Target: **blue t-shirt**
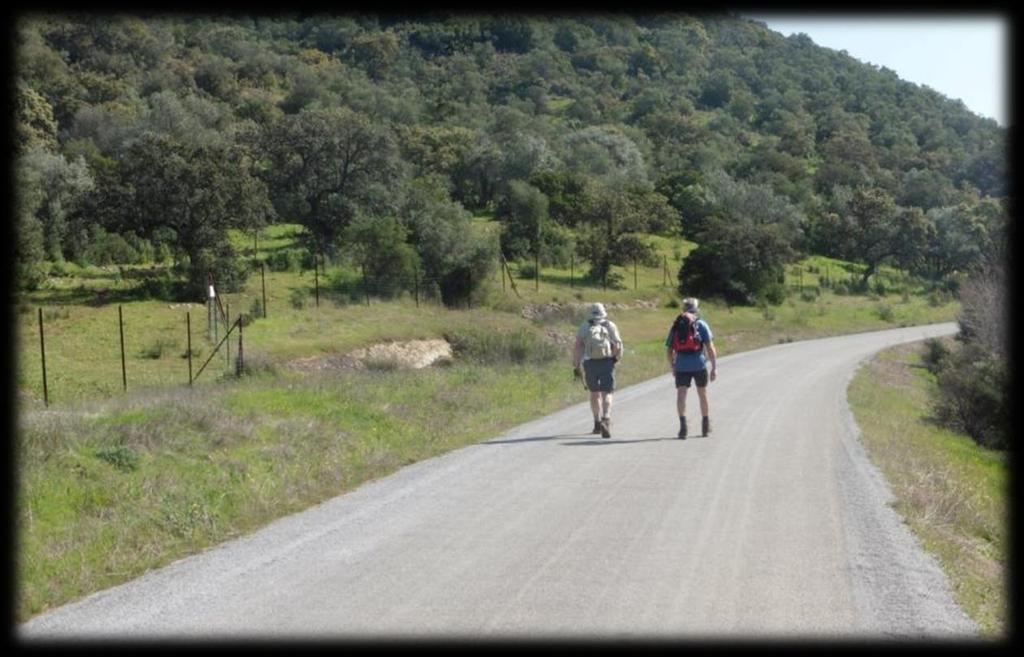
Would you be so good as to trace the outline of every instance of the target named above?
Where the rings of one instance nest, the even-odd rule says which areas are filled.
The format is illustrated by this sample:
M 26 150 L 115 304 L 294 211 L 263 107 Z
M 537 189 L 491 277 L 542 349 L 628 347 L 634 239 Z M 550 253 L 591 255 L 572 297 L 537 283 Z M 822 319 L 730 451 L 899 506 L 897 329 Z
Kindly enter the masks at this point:
M 706 359 L 703 349 L 701 351 L 693 354 L 676 352 L 674 367 L 677 372 L 692 372 L 702 370 L 706 368 Z M 704 320 L 698 319 L 695 324 L 699 339 L 705 344 L 712 341 L 713 335 L 709 326 Z M 670 328 L 665 344 L 668 349 L 672 344 L 672 329 Z

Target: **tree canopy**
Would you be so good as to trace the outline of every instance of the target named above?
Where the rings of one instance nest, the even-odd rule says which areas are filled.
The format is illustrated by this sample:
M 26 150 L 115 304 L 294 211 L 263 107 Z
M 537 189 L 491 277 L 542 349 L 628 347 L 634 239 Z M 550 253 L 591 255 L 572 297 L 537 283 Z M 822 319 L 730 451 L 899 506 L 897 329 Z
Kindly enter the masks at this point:
M 501 244 L 511 256 L 539 247 L 549 262 L 576 250 L 599 276 L 619 254 L 642 248 L 630 234 L 652 232 L 705 240 L 717 259 L 741 259 L 751 254 L 733 250 L 749 239 L 769 250 L 755 258 L 771 269 L 745 282 L 773 280 L 777 257 L 791 258 L 802 252 L 844 253 L 873 269 L 884 261 L 930 273 L 962 271 L 991 256 L 964 246 L 983 224 L 987 235 L 998 219 L 978 219 L 1007 196 L 1006 130 L 939 94 L 839 52 L 817 47 L 803 34 L 785 38 L 759 23 L 727 14 L 444 15 L 85 15 L 68 12 L 25 15 L 16 20 L 15 113 L 16 176 L 25 184 L 18 206 L 20 284 L 48 260 L 131 259 L 173 231 L 186 264 L 206 259 L 194 242 L 225 244 L 205 232 L 275 220 L 303 224 L 311 249 L 342 256 L 383 237 L 402 241 L 440 272 L 442 236 L 466 214 L 494 213 L 507 229 Z M 894 232 L 910 239 L 902 253 L 878 253 Z M 133 247 L 105 251 L 91 242 L 111 243 L 114 234 Z

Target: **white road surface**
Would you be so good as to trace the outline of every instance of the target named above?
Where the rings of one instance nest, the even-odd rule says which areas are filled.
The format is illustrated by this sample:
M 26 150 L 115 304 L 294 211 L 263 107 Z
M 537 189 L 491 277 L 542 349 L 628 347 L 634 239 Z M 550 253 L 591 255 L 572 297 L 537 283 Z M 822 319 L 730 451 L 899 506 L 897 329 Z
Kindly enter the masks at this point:
M 713 435 L 678 441 L 674 386 L 668 374 L 616 393 L 611 440 L 587 434 L 593 422 L 585 402 L 521 426 L 502 436 L 411 466 L 239 539 L 44 614 L 16 628 L 19 639 L 142 638 L 554 639 L 969 638 L 979 630 L 952 600 L 944 576 L 893 510 L 887 484 L 865 456 L 846 402 L 846 386 L 860 363 L 887 346 L 955 332 L 955 324 L 940 324 L 779 345 L 719 359 L 719 379 L 710 385 Z M 689 397 L 690 426 L 700 425 L 696 394 Z

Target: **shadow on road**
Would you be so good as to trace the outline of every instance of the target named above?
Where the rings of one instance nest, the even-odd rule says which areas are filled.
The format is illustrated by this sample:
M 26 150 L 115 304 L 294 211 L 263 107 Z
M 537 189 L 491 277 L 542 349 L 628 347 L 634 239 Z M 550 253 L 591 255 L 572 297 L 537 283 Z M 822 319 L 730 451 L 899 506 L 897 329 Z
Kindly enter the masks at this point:
M 562 445 L 571 446 L 605 445 L 614 444 L 637 443 L 672 440 L 679 440 L 676 436 L 641 438 L 601 438 L 589 433 L 583 434 L 566 434 L 546 436 L 537 436 L 487 441 L 481 444 L 506 444 L 553 440 L 566 440 Z M 698 436 L 687 439 L 701 438 Z
M 548 436 L 541 436 L 505 439 L 501 440 L 492 440 L 484 442 L 483 444 L 503 444 L 529 442 L 549 440 L 562 439 L 587 438 L 593 435 L 589 433 L 583 433 L 579 434 L 564 434 Z
M 675 436 L 669 437 L 636 438 L 634 439 L 621 439 L 614 437 L 606 439 L 594 439 L 583 441 L 578 441 L 562 443 L 567 446 L 609 445 L 631 443 L 642 443 L 671 440 L 678 440 Z

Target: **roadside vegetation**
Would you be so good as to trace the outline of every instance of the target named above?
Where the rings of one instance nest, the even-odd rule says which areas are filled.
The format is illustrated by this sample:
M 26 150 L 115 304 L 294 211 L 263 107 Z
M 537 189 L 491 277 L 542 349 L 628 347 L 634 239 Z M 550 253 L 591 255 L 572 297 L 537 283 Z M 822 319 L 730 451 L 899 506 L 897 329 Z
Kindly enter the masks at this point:
M 926 550 L 936 557 L 951 584 L 954 599 L 979 626 L 986 638 L 1003 639 L 1009 634 L 1008 560 L 1010 547 L 1009 526 L 1009 463 L 1007 453 L 983 447 L 964 432 L 944 428 L 936 416 L 937 378 L 926 366 L 935 346 L 918 343 L 887 349 L 862 368 L 851 383 L 848 396 L 868 454 L 884 475 L 896 499 L 895 506 Z M 936 341 L 949 350 L 956 348 L 952 338 Z
M 25 297 L 23 304 L 45 308 L 51 406 L 42 404 L 37 318 L 31 311 L 19 314 L 18 370 L 19 374 L 17 616 L 20 620 L 252 530 L 277 517 L 306 508 L 406 465 L 495 435 L 526 420 L 585 400 L 570 369 L 570 340 L 590 301 L 606 302 L 626 338 L 626 355 L 619 368 L 622 386 L 664 374 L 663 340 L 680 299 L 662 268 L 638 267 L 636 285 L 606 290 L 594 283 L 570 282 L 570 271 L 542 268 L 539 284 L 510 264 L 518 294 L 494 276 L 472 307 L 453 308 L 406 293 L 390 300 L 350 300 L 329 283 L 345 275 L 329 266 L 318 309 L 313 299 L 314 273 L 297 267 L 266 272 L 267 318 L 250 309 L 263 296 L 260 274 L 252 272 L 243 292 L 225 295 L 225 304 L 252 312 L 244 336 L 246 368 L 239 378 L 217 352 L 207 372 L 189 388 L 181 305 L 135 297 L 141 284 L 122 278 L 123 309 L 132 339 L 126 349 L 129 391 L 122 390 L 115 305 L 88 303 L 112 273 L 96 268 L 62 278 Z M 869 295 L 838 294 L 817 279 L 827 274 L 838 281 L 856 278 L 857 265 L 813 257 L 786 273 L 791 296 L 777 306 L 731 306 L 711 298 L 701 304 L 722 355 L 792 340 L 953 319 L 960 305 L 949 295 L 929 294 L 923 283 L 885 271 L 893 291 L 878 289 Z M 296 361 L 337 356 L 375 343 L 444 337 L 454 346 L 455 358 L 451 365 L 411 371 L 381 365 L 363 370 L 293 368 Z M 274 226 L 259 241 L 260 260 L 294 246 L 295 227 Z M 215 346 L 206 339 L 205 306 L 193 303 L 193 348 L 204 361 Z M 654 241 L 663 260 L 686 254 L 694 245 L 665 239 Z M 633 269 L 621 268 L 621 276 L 632 285 Z M 167 341 L 159 356 L 153 356 L 160 339 Z
M 526 419 L 583 399 L 568 362 L 573 333 L 589 302 L 604 302 L 626 338 L 622 386 L 664 373 L 663 339 L 682 295 L 699 296 L 722 355 L 786 341 L 955 319 L 967 273 L 1002 260 L 1011 220 L 1005 161 L 1006 130 L 953 101 L 800 37 L 784 38 L 758 23 L 732 16 L 310 16 L 306 17 L 112 16 L 38 13 L 15 21 L 14 129 L 17 436 L 17 618 L 21 619 L 239 534 L 418 460 L 486 438 Z M 357 370 L 338 365 L 347 353 L 383 342 L 444 338 L 456 351 L 450 365 L 409 372 L 379 361 Z M 1006 372 L 992 366 L 974 397 L 983 405 L 999 395 Z M 211 276 L 224 317 L 212 324 L 205 302 Z M 947 406 L 945 417 L 961 421 L 978 410 Z M 239 326 L 218 350 L 228 327 Z

